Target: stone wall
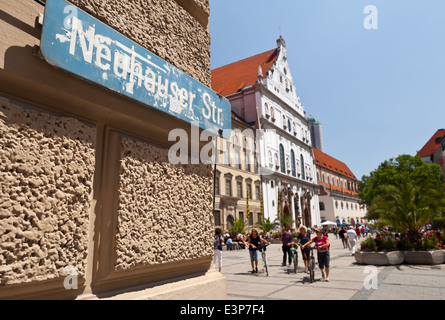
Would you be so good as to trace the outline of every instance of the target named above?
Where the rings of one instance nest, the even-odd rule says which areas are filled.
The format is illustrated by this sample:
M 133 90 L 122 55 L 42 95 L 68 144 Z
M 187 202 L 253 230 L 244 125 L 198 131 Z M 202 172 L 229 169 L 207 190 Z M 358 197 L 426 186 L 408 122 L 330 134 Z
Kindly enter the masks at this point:
M 76 267 L 80 275 L 84 275 L 86 263 L 89 217 L 95 160 L 95 128 L 88 124 L 74 119 L 32 109 L 0 100 L 0 174 L 1 187 L 0 198 L 0 285 L 47 280 L 64 275 L 64 267 L 71 265 Z
M 212 207 L 213 165 L 173 165 L 168 162 L 167 151 L 174 142 L 168 141 L 169 131 L 179 128 L 191 133 L 189 124 L 53 67 L 39 57 L 40 27 L 34 22 L 45 8 L 34 1 L 17 0 L 5 3 L 0 12 L 0 152 L 0 299 L 91 299 L 117 297 L 121 299 L 182 299 L 200 299 L 217 288 L 214 299 L 226 298 L 226 279 L 210 268 L 213 254 L 213 224 Z M 210 39 L 208 29 L 208 0 L 185 1 L 125 0 L 120 1 L 72 0 L 75 4 L 203 83 L 210 86 Z M 65 288 L 67 266 L 74 266 L 78 273 L 78 289 Z
M 119 202 L 118 213 L 118 229 L 116 235 L 116 257 L 115 266 L 116 270 L 125 269 L 140 265 L 153 265 L 195 259 L 207 256 L 213 255 L 213 223 L 211 214 L 213 171 L 211 166 L 197 165 L 171 165 L 168 160 L 168 150 L 156 146 L 132 139 L 123 137 L 121 141 L 121 153 L 118 195 Z

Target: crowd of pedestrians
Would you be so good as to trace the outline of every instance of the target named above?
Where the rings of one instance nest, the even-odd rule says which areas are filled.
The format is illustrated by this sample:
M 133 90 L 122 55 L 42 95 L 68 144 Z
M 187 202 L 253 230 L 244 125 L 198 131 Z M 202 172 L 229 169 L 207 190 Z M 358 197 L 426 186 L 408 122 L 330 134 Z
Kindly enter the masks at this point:
M 286 228 L 282 228 L 280 238 L 283 253 L 282 262 L 282 266 L 292 265 L 291 252 L 291 246 L 297 243 L 300 245 L 301 254 L 304 264 L 305 273 L 308 273 L 310 257 L 310 247 L 313 243 L 317 251 L 317 260 L 324 280 L 329 282 L 330 262 L 330 253 L 329 230 L 326 228 L 308 228 L 305 226 L 300 226 L 298 230 L 298 234 L 296 238 L 292 237 L 292 230 L 286 230 Z M 253 229 L 246 237 L 241 234 L 232 237 L 229 233 L 222 234 L 221 229 L 217 228 L 215 232 L 215 244 L 214 265 L 220 272 L 222 267 L 222 251 L 224 246 L 229 250 L 248 249 L 252 273 L 258 273 L 258 253 L 262 244 L 270 244 L 271 239 L 269 234 L 259 234 L 257 230 Z M 366 237 L 372 234 L 372 229 L 365 226 L 358 226 L 356 227 L 350 226 L 331 227 L 330 231 L 336 238 L 340 237 L 344 248 L 349 248 L 353 256 L 356 250 L 357 240 L 361 237 Z

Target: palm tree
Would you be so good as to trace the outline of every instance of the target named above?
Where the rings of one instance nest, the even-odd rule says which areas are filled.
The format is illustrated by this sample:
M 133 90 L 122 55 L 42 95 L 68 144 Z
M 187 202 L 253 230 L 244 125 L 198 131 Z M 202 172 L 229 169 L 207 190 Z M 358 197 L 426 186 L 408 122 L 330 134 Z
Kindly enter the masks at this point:
M 280 226 L 280 223 L 276 221 L 272 222 L 271 222 L 270 218 L 266 218 L 262 217 L 264 218 L 256 223 L 255 227 L 261 229 L 263 232 L 268 233 L 274 230 Z
M 247 220 L 241 219 L 236 219 L 228 228 L 232 235 L 242 234 L 245 234 L 245 230 L 247 226 Z
M 294 221 L 291 215 L 289 214 L 282 214 L 277 217 L 275 221 L 282 227 L 283 227 L 287 230 L 289 230 L 292 226 Z
M 444 193 L 437 191 L 427 179 L 416 179 L 408 180 L 405 176 L 399 175 L 392 184 L 379 187 L 379 194 L 374 198 L 367 213 L 372 216 L 379 216 L 381 221 L 396 228 L 402 232 L 406 232 L 409 241 L 419 248 L 421 243 L 421 237 L 419 229 L 427 224 L 432 222 L 434 218 L 445 212 L 445 198 Z

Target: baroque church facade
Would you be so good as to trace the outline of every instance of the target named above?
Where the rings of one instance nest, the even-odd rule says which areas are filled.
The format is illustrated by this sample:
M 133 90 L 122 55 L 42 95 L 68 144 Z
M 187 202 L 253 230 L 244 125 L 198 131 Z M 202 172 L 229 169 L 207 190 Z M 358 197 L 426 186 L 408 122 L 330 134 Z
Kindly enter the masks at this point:
M 286 54 L 286 44 L 281 35 L 277 42 L 277 48 L 225 66 L 212 70 L 212 89 L 226 98 L 230 101 L 233 112 L 243 118 L 246 123 L 256 130 L 256 139 L 258 147 L 259 174 L 261 179 L 262 201 L 262 214 L 271 221 L 283 214 L 292 216 L 295 229 L 300 225 L 304 225 L 308 227 L 317 226 L 321 224 L 315 162 L 311 142 L 309 123 L 305 113 L 305 108 L 297 93 Z

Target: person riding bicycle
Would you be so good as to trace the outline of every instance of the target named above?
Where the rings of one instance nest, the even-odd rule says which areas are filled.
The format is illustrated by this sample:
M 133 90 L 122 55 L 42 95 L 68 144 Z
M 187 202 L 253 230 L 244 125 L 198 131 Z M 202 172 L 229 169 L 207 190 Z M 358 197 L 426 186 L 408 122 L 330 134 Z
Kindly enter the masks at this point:
M 321 270 L 323 279 L 329 282 L 330 260 L 329 243 L 329 239 L 322 234 L 322 230 L 315 228 L 316 234 L 317 236 L 312 239 L 302 247 L 310 246 L 314 242 L 317 249 L 317 256 L 320 269 Z M 326 275 L 325 277 L 324 268 L 326 268 Z
M 252 273 L 258 273 L 258 251 L 262 242 L 266 243 L 267 244 L 271 244 L 268 241 L 260 237 L 257 230 L 256 229 L 252 229 L 251 234 L 247 237 L 247 241 L 246 242 L 248 246 L 250 257 L 252 269 Z

